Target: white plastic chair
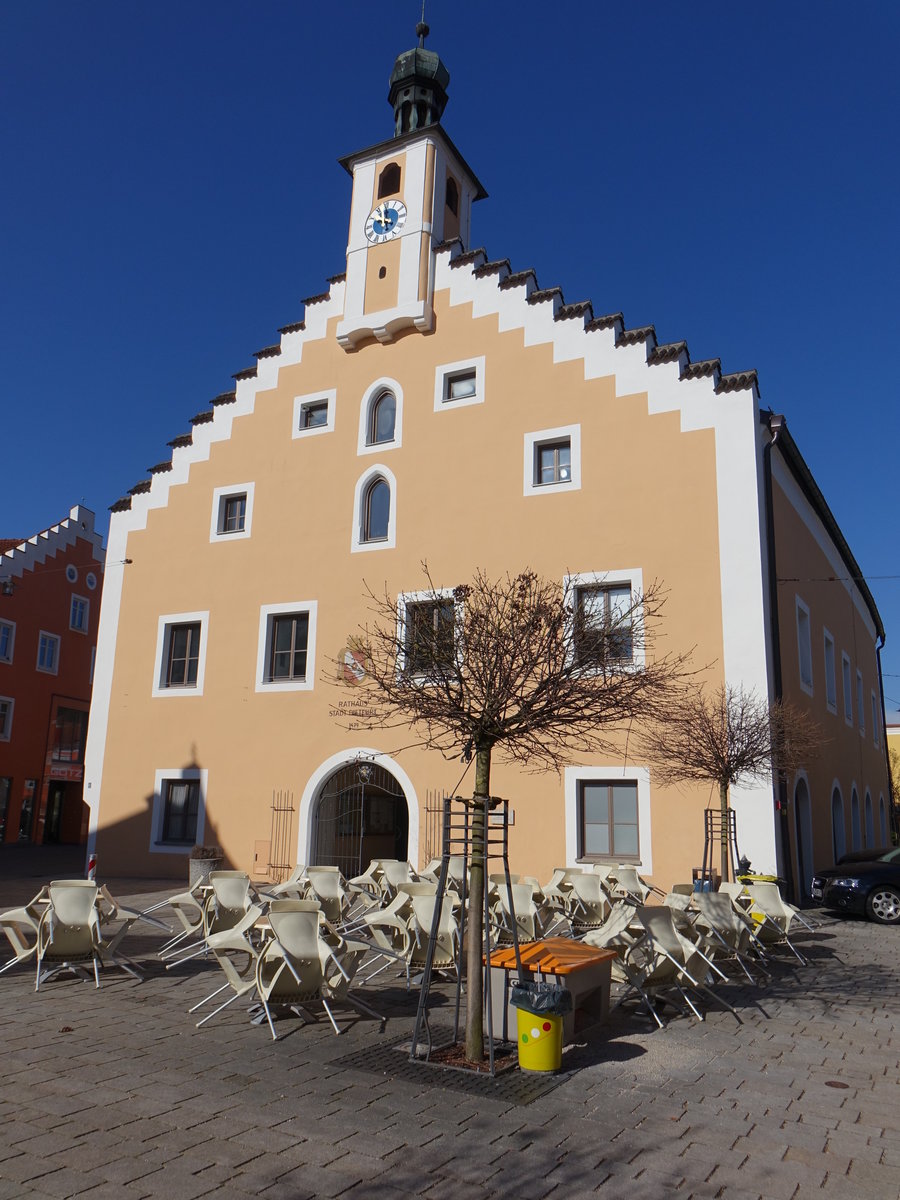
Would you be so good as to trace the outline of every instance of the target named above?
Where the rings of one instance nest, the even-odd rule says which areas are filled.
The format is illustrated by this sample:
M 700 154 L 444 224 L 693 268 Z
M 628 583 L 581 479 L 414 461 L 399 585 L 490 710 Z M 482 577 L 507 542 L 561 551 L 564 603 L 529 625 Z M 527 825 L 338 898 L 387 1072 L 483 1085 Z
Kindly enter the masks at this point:
M 85 962 L 92 965 L 96 988 L 100 986 L 98 968 L 102 961 L 102 939 L 98 906 L 98 887 L 94 881 L 84 880 L 51 881 L 47 890 L 49 903 L 41 918 L 38 929 L 36 953 L 37 958 L 35 991 L 39 990 L 41 983 L 63 970 L 69 970 L 85 979 L 90 978 L 84 966 Z
M 18 963 L 26 962 L 36 954 L 38 943 L 38 932 L 41 918 L 46 908 L 47 888 L 45 887 L 26 905 L 8 910 L 0 914 L 0 929 L 6 936 L 13 951 L 13 956 L 0 969 L 1 974 Z
M 255 983 L 273 1039 L 277 1041 L 272 1012 L 273 1007 L 286 1008 L 306 1021 L 310 1015 L 307 1007 L 313 1003 L 321 1003 L 336 1034 L 342 1032 L 336 1021 L 329 1002 L 347 1004 L 372 1016 L 384 1025 L 384 1019 L 350 990 L 353 976 L 367 949 L 365 945 L 335 937 L 335 931 L 329 927 L 316 902 L 283 900 L 273 902 L 268 913 L 273 936 L 263 948 L 256 962 Z

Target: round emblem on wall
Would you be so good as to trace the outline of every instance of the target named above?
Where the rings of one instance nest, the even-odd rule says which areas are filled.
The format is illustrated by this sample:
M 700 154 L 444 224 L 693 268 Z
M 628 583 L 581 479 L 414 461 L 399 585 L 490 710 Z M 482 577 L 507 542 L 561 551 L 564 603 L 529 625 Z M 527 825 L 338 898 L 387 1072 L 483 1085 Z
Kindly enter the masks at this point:
M 78 576 L 78 572 L 75 566 L 70 564 L 66 568 L 66 577 L 69 583 L 73 583 L 77 582 Z
M 86 577 L 86 585 L 90 590 L 94 590 L 97 585 L 97 577 L 93 572 L 89 572 Z

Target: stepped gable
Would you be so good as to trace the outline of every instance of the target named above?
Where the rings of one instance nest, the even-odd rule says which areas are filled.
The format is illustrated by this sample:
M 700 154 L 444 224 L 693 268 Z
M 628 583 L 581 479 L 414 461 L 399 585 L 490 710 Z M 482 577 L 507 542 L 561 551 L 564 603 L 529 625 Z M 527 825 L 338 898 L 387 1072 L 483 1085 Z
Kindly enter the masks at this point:
M 483 286 L 495 286 L 499 293 L 513 293 L 524 289 L 524 296 L 498 302 L 494 311 L 503 311 L 502 328 L 526 324 L 526 318 L 507 307 L 523 300 L 530 309 L 543 311 L 543 305 L 564 338 L 565 358 L 584 357 L 587 365 L 588 350 L 580 351 L 566 330 L 579 337 L 578 321 L 584 334 L 612 332 L 612 347 L 626 352 L 643 346 L 647 366 L 676 365 L 678 381 L 710 379 L 715 395 L 751 389 L 759 395 L 758 377 L 755 369 L 723 375 L 718 357 L 693 363 L 685 340 L 659 344 L 654 325 L 627 329 L 622 312 L 596 315 L 589 299 L 567 304 L 560 286 L 540 288 L 534 268 L 513 271 L 509 259 L 489 259 L 484 247 L 466 250 L 458 237 L 437 244 L 435 253 L 453 272 L 468 273 Z M 210 408 L 189 419 L 192 429 L 166 443 L 173 451 L 172 461 L 150 468 L 150 478 L 140 481 L 109 509 L 113 513 L 133 510 L 133 498 L 150 492 L 166 475 L 177 475 L 181 481 L 199 437 L 207 454 L 209 443 L 230 436 L 232 416 L 252 411 L 257 389 L 274 387 L 280 365 L 298 363 L 302 342 L 324 336 L 328 318 L 342 311 L 345 272 L 328 277 L 329 290 L 303 299 L 304 318 L 279 328 L 280 341 L 253 353 L 257 363 L 234 374 L 235 388 L 212 399 Z M 217 413 L 237 409 L 219 429 Z M 556 340 L 556 335 L 549 330 L 535 340 Z
M 92 543 L 93 557 L 101 565 L 105 558 L 100 535 L 94 530 L 94 512 L 81 505 L 74 505 L 70 510 L 69 515 L 61 521 L 25 539 L 0 538 L 0 573 L 5 578 L 20 577 L 25 570 L 30 570 L 61 550 L 72 545 L 80 538 Z

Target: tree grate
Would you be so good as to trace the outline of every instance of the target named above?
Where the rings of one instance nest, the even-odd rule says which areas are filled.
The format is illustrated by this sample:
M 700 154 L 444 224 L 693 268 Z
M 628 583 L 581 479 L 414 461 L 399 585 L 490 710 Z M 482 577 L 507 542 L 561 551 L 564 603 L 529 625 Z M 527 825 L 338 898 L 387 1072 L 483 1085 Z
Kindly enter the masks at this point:
M 562 1072 L 551 1074 L 521 1072 L 516 1069 L 492 1076 L 488 1074 L 442 1066 L 433 1062 L 415 1061 L 409 1059 L 409 1036 L 387 1045 L 381 1044 L 353 1052 L 332 1061 L 332 1066 L 359 1071 L 413 1084 L 421 1088 L 432 1087 L 482 1097 L 517 1106 L 526 1106 L 551 1092 L 569 1079 L 574 1072 Z

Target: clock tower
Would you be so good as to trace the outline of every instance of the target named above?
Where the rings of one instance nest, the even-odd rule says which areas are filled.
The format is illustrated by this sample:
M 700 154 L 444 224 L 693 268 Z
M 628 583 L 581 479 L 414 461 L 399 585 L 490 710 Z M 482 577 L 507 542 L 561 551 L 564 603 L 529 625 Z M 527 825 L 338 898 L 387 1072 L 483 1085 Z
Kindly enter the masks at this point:
M 449 74 L 437 54 L 424 48 L 429 26 L 421 22 L 416 29 L 419 45 L 397 57 L 390 79 L 389 101 L 394 111 L 394 137 L 339 160 L 353 179 L 347 258 L 344 315 L 337 328 L 338 341 L 348 351 L 373 338 L 384 344 L 410 328 L 426 333 L 433 329 L 434 249 L 443 242 L 458 239 L 466 249 L 469 243 L 472 202 L 486 196 L 486 192 L 439 123 L 446 103 Z

